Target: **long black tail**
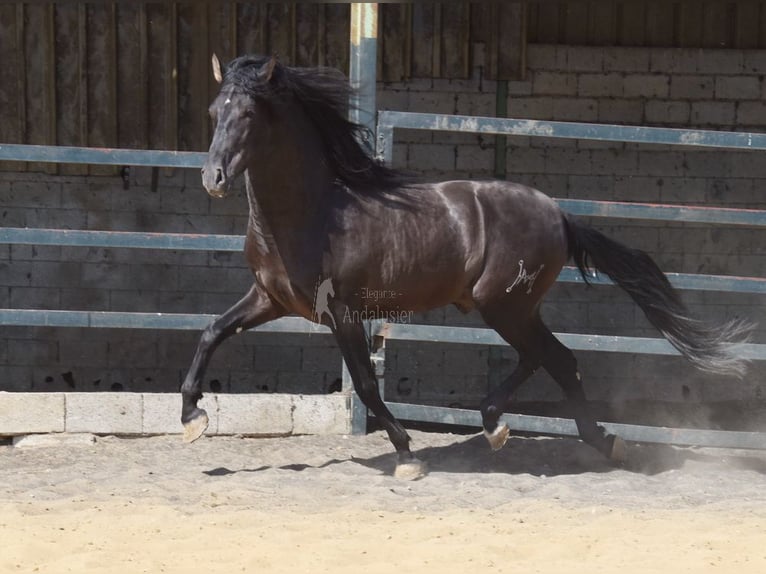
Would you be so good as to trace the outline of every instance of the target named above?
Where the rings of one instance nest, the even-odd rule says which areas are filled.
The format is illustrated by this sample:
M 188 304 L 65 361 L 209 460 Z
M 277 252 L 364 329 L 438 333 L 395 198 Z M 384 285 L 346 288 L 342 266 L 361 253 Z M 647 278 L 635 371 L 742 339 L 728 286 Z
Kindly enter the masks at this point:
M 679 352 L 701 370 L 716 373 L 741 377 L 746 373 L 747 361 L 737 354 L 737 346 L 747 341 L 753 326 L 745 320 L 733 320 L 719 326 L 706 324 L 690 316 L 677 291 L 672 287 L 667 278 L 646 252 L 630 248 L 615 241 L 564 213 L 565 222 L 567 226 L 570 255 L 587 283 L 590 264 L 598 271 L 602 272 L 628 293 L 643 311 L 647 318 Z

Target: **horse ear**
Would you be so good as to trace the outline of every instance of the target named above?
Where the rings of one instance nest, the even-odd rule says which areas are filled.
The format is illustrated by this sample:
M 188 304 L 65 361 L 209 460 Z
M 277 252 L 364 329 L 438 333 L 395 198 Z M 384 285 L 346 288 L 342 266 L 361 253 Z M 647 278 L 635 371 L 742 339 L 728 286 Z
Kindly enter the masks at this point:
M 212 65 L 213 75 L 217 83 L 222 83 L 223 77 L 221 64 L 215 52 L 212 56 Z
M 267 83 L 270 82 L 273 76 L 274 70 L 278 62 L 276 56 L 272 56 L 261 68 L 258 73 L 258 77 L 263 81 Z

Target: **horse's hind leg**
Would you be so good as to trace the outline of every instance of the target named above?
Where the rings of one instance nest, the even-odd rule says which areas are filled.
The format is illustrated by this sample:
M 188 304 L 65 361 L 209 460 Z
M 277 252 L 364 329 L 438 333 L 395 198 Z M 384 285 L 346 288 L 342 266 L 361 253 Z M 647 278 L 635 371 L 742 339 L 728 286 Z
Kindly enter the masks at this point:
M 343 321 L 343 314 L 335 314 L 337 327 L 333 330 L 352 379 L 355 390 L 365 406 L 370 409 L 386 431 L 397 453 L 396 477 L 411 480 L 424 476 L 426 472 L 425 464 L 412 455 L 409 445 L 410 438 L 406 431 L 390 412 L 380 396 L 377 381 L 371 361 L 364 329 L 361 323 Z
M 501 448 L 507 439 L 509 432 L 507 425 L 497 423 L 510 402 L 515 391 L 539 366 L 543 366 L 559 385 L 574 408 L 576 422 L 581 439 L 601 452 L 610 459 L 618 461 L 625 460 L 625 442 L 613 435 L 606 435 L 590 413 L 574 354 L 556 339 L 536 312 L 525 321 L 511 322 L 512 313 L 483 312 L 486 322 L 519 352 L 519 362 L 513 373 L 508 377 L 482 401 L 481 408 L 484 431 L 493 449 Z
M 504 445 L 508 438 L 510 430 L 506 424 L 499 425 L 498 421 L 510 402 L 514 392 L 533 374 L 539 364 L 534 356 L 520 351 L 519 361 L 514 371 L 495 389 L 483 400 L 480 407 L 485 435 L 493 450 L 498 450 Z
M 200 437 L 207 427 L 208 423 L 207 413 L 196 404 L 202 398 L 201 385 L 206 368 L 215 349 L 228 337 L 276 318 L 283 314 L 274 304 L 268 295 L 261 290 L 258 284 L 254 284 L 248 293 L 232 307 L 207 326 L 201 336 L 190 368 L 181 387 L 182 397 L 182 421 L 184 428 L 184 441 L 192 442 Z
M 535 371 L 541 364 L 542 341 L 535 337 L 534 331 L 530 331 L 525 321 L 517 322 L 512 320 L 513 314 L 505 313 L 488 313 L 483 313 L 485 321 L 503 337 L 519 354 L 519 361 L 513 372 L 496 388 L 492 390 L 482 402 L 480 408 L 484 432 L 493 450 L 499 450 L 505 443 L 509 435 L 509 430 L 506 424 L 498 424 L 499 419 L 511 401 L 514 393 Z
M 544 343 L 543 366 L 562 389 L 573 407 L 575 419 L 580 436 L 583 441 L 597 449 L 609 459 L 620 462 L 624 461 L 627 455 L 625 441 L 614 435 L 607 435 L 602 427 L 598 425 L 595 419 L 589 410 L 580 374 L 577 367 L 577 362 L 572 351 L 560 342 L 540 320 L 539 325 Z

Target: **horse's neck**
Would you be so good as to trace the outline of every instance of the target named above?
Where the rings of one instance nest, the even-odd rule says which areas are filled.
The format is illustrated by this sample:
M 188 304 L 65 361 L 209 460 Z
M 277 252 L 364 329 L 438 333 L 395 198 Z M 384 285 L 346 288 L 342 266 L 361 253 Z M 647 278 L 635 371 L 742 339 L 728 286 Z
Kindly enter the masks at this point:
M 325 197 L 332 185 L 332 181 L 328 178 L 324 181 L 319 176 L 312 178 L 310 174 L 295 168 L 292 173 L 285 172 L 263 176 L 250 170 L 246 173 L 250 223 L 263 231 L 279 235 L 280 230 L 296 231 L 313 228 L 322 213 Z
M 334 178 L 327 166 L 321 142 L 314 128 L 302 114 L 282 118 L 278 129 L 274 129 L 265 154 L 256 154 L 257 160 L 248 170 L 250 181 L 248 188 L 251 216 L 255 215 L 266 219 L 275 232 L 280 227 L 306 227 L 312 218 L 319 214 L 327 192 L 332 189 Z
M 248 229 L 260 258 L 276 259 L 289 270 L 297 262 L 308 268 L 321 265 L 321 250 L 324 243 L 322 236 L 324 228 L 325 196 L 333 181 L 326 175 L 326 181 L 322 182 L 321 169 L 314 165 L 315 161 L 288 164 L 274 159 L 266 170 L 261 166 L 248 169 L 246 174 L 249 209 Z M 299 162 L 294 156 L 287 159 L 291 162 Z M 314 170 L 318 175 L 312 177 L 309 170 Z M 291 169 L 277 165 L 293 165 Z

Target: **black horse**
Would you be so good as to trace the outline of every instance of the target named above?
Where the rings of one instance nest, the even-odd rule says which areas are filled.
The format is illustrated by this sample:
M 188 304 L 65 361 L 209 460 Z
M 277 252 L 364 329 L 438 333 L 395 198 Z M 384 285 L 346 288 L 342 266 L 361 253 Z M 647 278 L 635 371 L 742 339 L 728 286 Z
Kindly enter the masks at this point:
M 362 128 L 346 119 L 350 89 L 345 78 L 335 70 L 286 67 L 271 58 L 239 57 L 223 69 L 214 55 L 213 73 L 221 88 L 209 111 L 216 128 L 202 175 L 203 185 L 212 197 L 224 197 L 235 179 L 244 172 L 249 206 L 245 254 L 255 278 L 249 293 L 205 329 L 182 387 L 185 440 L 195 441 L 207 427 L 207 414 L 197 406 L 203 374 L 215 347 L 232 335 L 290 313 L 331 327 L 361 399 L 385 428 L 398 454 L 397 475 L 421 476 L 426 470 L 410 452 L 408 434 L 380 400 L 363 324 L 357 318 L 421 311 L 453 303 L 464 312 L 474 309 L 520 354 L 517 368 L 480 404 L 484 429 L 492 448 L 501 448 L 510 431 L 497 423 L 515 390 L 541 365 L 553 377 L 573 404 L 580 437 L 612 460 L 624 457 L 624 443 L 598 426 L 588 410 L 575 357 L 540 320 L 540 301 L 570 257 L 587 281 L 590 264 L 627 291 L 653 324 L 691 363 L 708 372 L 742 376 L 745 366 L 732 347 L 747 338 L 748 325 L 734 321 L 714 328 L 691 318 L 675 290 L 648 255 L 615 242 L 562 212 L 553 200 L 535 189 L 504 181 L 452 181 L 428 184 L 411 181 L 374 160 L 356 139 Z

